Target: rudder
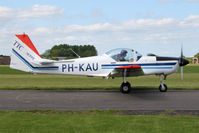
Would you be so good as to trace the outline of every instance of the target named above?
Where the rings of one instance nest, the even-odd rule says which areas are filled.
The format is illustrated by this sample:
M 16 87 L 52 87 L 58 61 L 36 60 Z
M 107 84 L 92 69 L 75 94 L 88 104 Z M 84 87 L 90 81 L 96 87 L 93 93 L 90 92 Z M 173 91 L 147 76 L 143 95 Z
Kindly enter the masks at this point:
M 34 68 L 32 64 L 35 61 L 41 59 L 41 58 L 37 50 L 34 46 L 27 34 L 23 34 L 21 35 L 16 35 L 16 40 L 12 47 L 12 51 L 11 58 L 10 68 L 19 70 L 27 72 L 33 72 L 34 70 Z

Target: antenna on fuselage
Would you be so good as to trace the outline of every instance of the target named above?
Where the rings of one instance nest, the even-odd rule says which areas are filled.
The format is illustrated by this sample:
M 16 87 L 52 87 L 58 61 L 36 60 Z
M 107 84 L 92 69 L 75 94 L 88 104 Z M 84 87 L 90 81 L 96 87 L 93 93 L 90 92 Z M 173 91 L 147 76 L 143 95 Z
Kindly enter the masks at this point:
M 69 49 L 79 58 L 81 58 L 76 52 L 72 50 L 72 48 Z

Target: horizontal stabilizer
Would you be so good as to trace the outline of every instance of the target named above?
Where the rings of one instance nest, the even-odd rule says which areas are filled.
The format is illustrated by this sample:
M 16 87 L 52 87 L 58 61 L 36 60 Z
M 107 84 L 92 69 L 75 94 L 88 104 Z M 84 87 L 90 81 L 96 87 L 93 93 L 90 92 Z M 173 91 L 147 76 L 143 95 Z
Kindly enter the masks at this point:
M 52 64 L 56 62 L 58 62 L 53 60 L 44 59 L 40 58 L 42 59 L 36 60 L 33 62 L 32 63 L 39 65 L 45 65 Z

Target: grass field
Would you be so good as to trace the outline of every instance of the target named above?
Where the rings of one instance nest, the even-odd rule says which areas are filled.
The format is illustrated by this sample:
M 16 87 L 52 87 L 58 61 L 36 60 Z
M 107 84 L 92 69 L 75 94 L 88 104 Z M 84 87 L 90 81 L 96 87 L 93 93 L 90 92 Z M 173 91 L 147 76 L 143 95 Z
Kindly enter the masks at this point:
M 120 85 L 122 82 L 122 78 L 108 79 L 103 79 L 99 77 L 91 77 L 79 76 L 57 75 L 39 74 L 35 75 L 15 70 L 10 69 L 8 66 L 0 66 L 0 89 L 9 89 L 13 90 L 18 89 L 16 90 L 25 89 L 34 90 L 34 89 L 38 90 L 42 89 L 55 90 L 94 90 L 98 89 L 101 90 L 119 90 Z M 199 66 L 197 65 L 191 65 L 184 67 L 184 80 L 182 81 L 180 77 L 180 73 L 179 72 L 168 76 L 166 83 L 167 84 L 169 89 L 172 90 L 183 90 L 181 89 L 190 90 L 199 90 Z M 133 89 L 157 89 L 160 83 L 159 78 L 160 77 L 156 76 L 153 75 L 151 76 L 131 77 L 127 79 L 132 85 Z
M 199 129 L 199 116 L 171 115 L 165 115 L 164 113 L 160 115 L 123 115 L 117 111 L 0 111 L 0 133 L 62 133 L 174 133 L 188 133 L 186 132 L 194 133 L 198 133 Z M 81 76 L 52 75 L 41 74 L 35 75 L 14 70 L 10 70 L 8 66 L 0 66 L 0 89 L 25 89 L 58 89 L 62 90 L 69 89 L 91 89 L 108 90 L 110 89 L 115 90 L 119 90 L 119 87 L 122 81 L 122 78 L 110 79 L 108 80 L 97 77 L 90 78 Z M 179 72 L 175 74 L 168 76 L 168 80 L 166 82 L 170 90 L 171 89 L 184 89 L 188 90 L 193 89 L 199 90 L 199 66 L 187 66 L 184 70 L 184 79 L 185 80 L 181 81 Z M 156 89 L 159 85 L 159 78 L 155 76 L 145 76 L 141 77 L 128 78 L 135 90 L 136 89 Z
M 0 111 L 0 132 L 5 133 L 65 133 L 76 133 L 74 132 L 81 133 L 175 133 L 198 133 L 199 129 L 199 117 L 187 116 L 179 116 L 157 115 L 152 116 L 150 115 L 145 116 L 143 115 L 120 115 L 113 113 L 116 111 L 75 111 L 71 112 L 67 111 L 28 111 L 24 112 L 12 111 Z

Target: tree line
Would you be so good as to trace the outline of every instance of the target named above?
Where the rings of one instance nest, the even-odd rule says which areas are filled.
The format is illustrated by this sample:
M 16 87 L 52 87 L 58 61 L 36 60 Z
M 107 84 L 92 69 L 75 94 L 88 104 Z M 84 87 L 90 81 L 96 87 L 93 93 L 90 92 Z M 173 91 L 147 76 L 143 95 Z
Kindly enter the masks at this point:
M 199 52 L 195 55 L 194 56 L 194 57 L 198 57 L 199 59 Z
M 81 57 L 95 56 L 97 55 L 97 51 L 95 47 L 92 45 L 73 45 L 63 44 L 59 44 L 61 45 L 56 45 L 52 47 L 52 48 L 45 51 L 41 56 L 45 58 L 49 58 L 64 57 L 67 59 L 77 58 L 77 55 L 74 53 L 76 53 Z

